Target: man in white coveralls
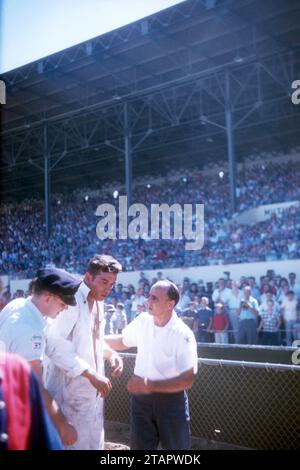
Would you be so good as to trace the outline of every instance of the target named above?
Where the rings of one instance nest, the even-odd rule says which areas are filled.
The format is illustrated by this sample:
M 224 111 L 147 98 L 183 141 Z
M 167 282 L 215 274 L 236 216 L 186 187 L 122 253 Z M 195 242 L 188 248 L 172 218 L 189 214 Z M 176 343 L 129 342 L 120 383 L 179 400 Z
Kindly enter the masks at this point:
M 114 285 L 118 274 L 122 268 L 119 262 L 109 255 L 96 255 L 89 261 L 87 271 L 76 295 L 77 305 L 63 312 L 53 323 L 47 332 L 46 352 L 50 362 L 46 379 L 46 386 L 56 399 L 67 418 L 77 431 L 78 439 L 75 444 L 65 447 L 69 450 L 96 450 L 103 449 L 104 445 L 103 410 L 103 397 L 108 395 L 112 387 L 110 380 L 104 374 L 104 368 L 103 359 L 109 360 L 113 369 L 113 377 L 121 374 L 123 366 L 120 356 L 108 347 L 104 340 L 104 308 L 103 301 Z

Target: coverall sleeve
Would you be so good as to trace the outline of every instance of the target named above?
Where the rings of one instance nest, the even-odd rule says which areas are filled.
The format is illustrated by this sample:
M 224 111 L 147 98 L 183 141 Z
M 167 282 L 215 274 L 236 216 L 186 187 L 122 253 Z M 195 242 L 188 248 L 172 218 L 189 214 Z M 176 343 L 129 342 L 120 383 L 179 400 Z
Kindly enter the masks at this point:
M 58 367 L 68 372 L 72 378 L 80 375 L 90 367 L 88 363 L 77 355 L 74 345 L 71 340 L 72 334 L 78 320 L 79 314 L 77 308 L 70 307 L 61 313 L 47 329 L 46 334 L 46 354 L 53 363 Z

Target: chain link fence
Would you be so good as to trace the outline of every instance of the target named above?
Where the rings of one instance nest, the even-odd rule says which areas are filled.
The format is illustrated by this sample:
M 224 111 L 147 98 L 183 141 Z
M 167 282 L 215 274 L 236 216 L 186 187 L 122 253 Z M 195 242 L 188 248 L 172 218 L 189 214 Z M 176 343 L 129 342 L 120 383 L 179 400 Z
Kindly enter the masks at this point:
M 198 359 L 199 370 L 193 387 L 189 393 L 192 436 L 207 440 L 255 449 L 300 449 L 300 367 L 296 366 L 268 364 L 210 359 Z M 112 379 L 113 391 L 106 400 L 105 415 L 107 420 L 122 423 L 129 423 L 130 417 L 130 398 L 126 388 L 127 382 L 133 373 L 135 358 L 135 354 L 122 354 L 124 361 L 124 371 L 122 377 L 118 379 Z

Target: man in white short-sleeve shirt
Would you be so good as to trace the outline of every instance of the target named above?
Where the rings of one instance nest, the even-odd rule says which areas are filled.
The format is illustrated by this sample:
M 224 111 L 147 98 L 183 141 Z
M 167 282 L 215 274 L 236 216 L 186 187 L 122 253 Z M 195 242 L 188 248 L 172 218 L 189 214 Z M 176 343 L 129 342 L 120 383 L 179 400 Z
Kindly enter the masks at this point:
M 287 346 L 291 346 L 292 344 L 292 334 L 297 314 L 297 300 L 295 299 L 295 295 L 293 291 L 288 291 L 287 294 L 287 298 L 282 302 L 281 306 L 281 310 L 283 318 L 285 323 L 286 337 L 286 342 Z
M 45 348 L 47 320 L 49 317 L 53 319 L 70 305 L 72 306 L 76 305 L 75 294 L 80 284 L 80 280 L 75 278 L 62 269 L 50 268 L 39 269 L 33 285 L 33 295 L 27 299 L 23 298 L 19 298 L 12 301 L 1 311 L 0 318 L 0 347 L 7 352 L 18 354 L 28 361 L 34 371 L 37 375 L 43 388 L 44 396 L 47 410 L 60 435 L 61 439 L 64 444 L 71 444 L 75 442 L 77 438 L 77 433 L 64 416 L 51 395 L 47 391 L 44 387 L 42 376 L 43 374 L 42 362 L 44 358 Z
M 148 303 L 148 313 L 142 313 L 122 331 L 122 335 L 106 336 L 107 343 L 114 349 L 122 350 L 137 346 L 137 354 L 134 372 L 134 376 L 129 380 L 127 387 L 132 396 L 131 425 L 131 449 L 156 449 L 160 441 L 162 449 L 190 450 L 189 412 L 186 391 L 192 387 L 197 369 L 197 346 L 193 332 L 176 315 L 174 308 L 179 300 L 179 292 L 175 284 L 168 281 L 159 281 L 151 287 Z

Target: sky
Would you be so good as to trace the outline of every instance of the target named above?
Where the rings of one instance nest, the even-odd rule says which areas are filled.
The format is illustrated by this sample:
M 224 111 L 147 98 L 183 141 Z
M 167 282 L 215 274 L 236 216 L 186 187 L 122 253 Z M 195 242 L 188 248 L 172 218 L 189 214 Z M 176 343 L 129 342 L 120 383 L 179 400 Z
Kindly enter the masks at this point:
M 185 0 L 0 0 L 0 28 L 1 32 L 0 41 L 0 74 L 11 70 L 87 40 L 118 28 Z

